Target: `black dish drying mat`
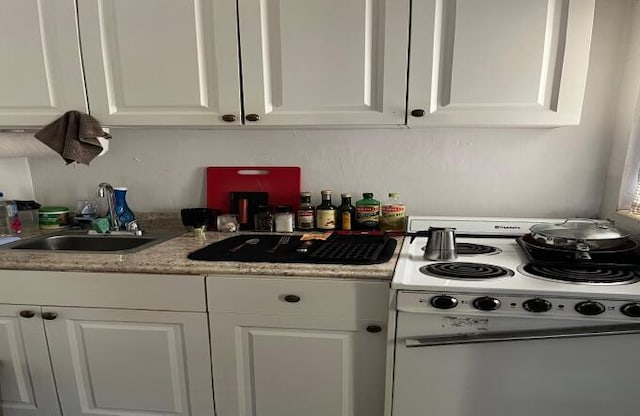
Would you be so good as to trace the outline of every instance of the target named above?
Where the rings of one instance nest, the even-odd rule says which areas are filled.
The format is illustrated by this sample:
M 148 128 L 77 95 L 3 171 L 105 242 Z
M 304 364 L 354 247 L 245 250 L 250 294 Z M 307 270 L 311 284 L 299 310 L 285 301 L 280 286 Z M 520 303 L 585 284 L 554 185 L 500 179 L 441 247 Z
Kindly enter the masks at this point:
M 207 261 L 269 262 L 274 263 L 301 263 L 361 265 L 383 263 L 389 260 L 392 256 L 397 244 L 396 239 L 383 236 L 365 235 L 334 235 L 324 241 L 312 240 L 312 244 L 307 253 L 299 253 L 295 250 L 302 245 L 301 236 L 291 235 L 288 244 L 281 244 L 275 252 L 271 253 L 267 251 L 275 246 L 283 235 L 255 234 L 232 237 L 209 245 L 191 253 L 187 257 L 192 260 Z M 253 238 L 261 240 L 254 245 L 245 245 L 234 253 L 229 250 Z

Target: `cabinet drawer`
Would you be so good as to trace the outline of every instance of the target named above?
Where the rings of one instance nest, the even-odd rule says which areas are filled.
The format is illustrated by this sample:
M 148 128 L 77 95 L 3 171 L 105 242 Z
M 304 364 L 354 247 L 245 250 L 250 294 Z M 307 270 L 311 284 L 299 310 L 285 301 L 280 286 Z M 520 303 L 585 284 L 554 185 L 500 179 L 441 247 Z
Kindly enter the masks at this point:
M 215 313 L 225 312 L 292 315 L 297 314 L 321 317 L 333 317 L 343 319 L 359 319 L 386 320 L 388 309 L 390 282 L 346 281 L 340 281 L 324 279 L 315 279 L 311 280 L 286 278 L 242 277 L 207 277 L 207 295 L 209 311 Z

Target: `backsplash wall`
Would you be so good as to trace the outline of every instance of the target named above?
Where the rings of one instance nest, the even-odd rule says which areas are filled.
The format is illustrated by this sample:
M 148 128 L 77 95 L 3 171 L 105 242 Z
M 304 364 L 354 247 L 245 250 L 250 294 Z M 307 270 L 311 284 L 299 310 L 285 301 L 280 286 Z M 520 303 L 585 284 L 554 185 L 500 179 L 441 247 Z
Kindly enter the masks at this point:
M 443 215 L 565 217 L 598 215 L 610 148 L 610 139 L 619 84 L 621 45 L 629 2 L 617 1 L 615 6 L 605 7 L 598 1 L 583 121 L 580 126 L 551 129 L 416 129 L 396 128 L 374 129 L 261 129 L 243 128 L 219 130 L 155 129 L 113 129 L 109 153 L 86 166 L 68 166 L 57 156 L 29 159 L 36 197 L 40 203 L 73 205 L 76 199 L 93 197 L 97 183 L 104 181 L 129 188 L 128 202 L 134 211 L 175 211 L 188 206 L 202 206 L 205 202 L 205 166 L 263 165 L 301 166 L 302 170 L 302 188 L 313 193 L 314 201 L 318 203 L 321 189 L 332 189 L 334 193 L 351 192 L 356 200 L 363 191 L 371 191 L 380 199 L 390 191 L 399 192 L 412 214 Z

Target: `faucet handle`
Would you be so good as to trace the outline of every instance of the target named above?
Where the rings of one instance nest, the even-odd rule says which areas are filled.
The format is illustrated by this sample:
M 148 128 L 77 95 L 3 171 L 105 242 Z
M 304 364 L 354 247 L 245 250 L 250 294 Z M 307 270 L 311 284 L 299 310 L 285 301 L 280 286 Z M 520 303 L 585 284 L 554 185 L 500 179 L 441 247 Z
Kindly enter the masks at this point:
M 133 231 L 135 235 L 142 235 L 143 232 L 136 220 L 133 220 L 125 224 L 125 229 L 128 231 Z

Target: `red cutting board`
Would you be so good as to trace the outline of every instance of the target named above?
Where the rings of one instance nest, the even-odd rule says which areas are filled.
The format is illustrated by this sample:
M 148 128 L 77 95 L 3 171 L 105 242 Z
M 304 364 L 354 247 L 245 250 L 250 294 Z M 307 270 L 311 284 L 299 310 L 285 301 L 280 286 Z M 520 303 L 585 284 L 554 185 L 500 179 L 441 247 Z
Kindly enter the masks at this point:
M 275 167 L 271 166 L 251 167 L 244 166 L 240 167 L 206 167 L 207 207 L 221 209 L 223 213 L 230 213 L 230 192 L 268 192 L 268 203 L 273 206 L 280 205 L 290 205 L 294 210 L 298 209 L 300 194 L 300 183 L 301 169 L 297 167 Z

